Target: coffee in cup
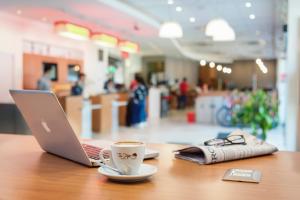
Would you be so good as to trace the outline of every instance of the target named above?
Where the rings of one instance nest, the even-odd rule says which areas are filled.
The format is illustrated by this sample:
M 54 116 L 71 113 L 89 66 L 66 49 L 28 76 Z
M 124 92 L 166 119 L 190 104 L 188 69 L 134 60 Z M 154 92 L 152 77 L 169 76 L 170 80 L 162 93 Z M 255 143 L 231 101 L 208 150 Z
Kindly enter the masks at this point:
M 105 149 L 100 152 L 100 157 L 101 161 L 105 164 L 118 169 L 122 174 L 127 175 L 133 175 L 138 174 L 139 170 L 140 167 L 143 161 L 145 153 L 145 143 L 136 141 L 118 141 L 120 142 L 116 142 L 111 145 L 111 149 Z

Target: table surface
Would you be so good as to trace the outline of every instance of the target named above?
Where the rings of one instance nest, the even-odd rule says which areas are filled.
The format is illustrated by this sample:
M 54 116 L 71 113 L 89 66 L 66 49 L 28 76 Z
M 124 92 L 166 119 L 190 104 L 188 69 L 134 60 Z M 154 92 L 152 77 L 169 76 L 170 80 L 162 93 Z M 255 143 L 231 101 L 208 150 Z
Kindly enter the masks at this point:
M 109 181 L 106 177 L 102 176 L 97 173 L 97 168 L 89 168 L 81 165 L 55 156 L 42 151 L 35 139 L 31 136 L 8 135 L 0 134 L 0 199 L 96 199 L 120 199 L 124 200 L 145 199 L 199 199 L 203 200 L 222 199 L 234 200 L 257 199 L 299 199 L 300 195 L 300 153 L 284 152 L 278 152 L 273 155 L 211 165 L 201 165 L 183 160 L 175 159 L 172 151 L 178 148 L 179 146 L 167 144 L 151 144 L 150 147 L 160 150 L 160 158 L 146 161 L 146 163 L 158 166 L 158 173 L 148 181 L 137 183 L 125 184 Z M 224 181 L 221 181 L 225 171 L 230 168 L 258 169 L 262 172 L 262 179 L 259 184 Z

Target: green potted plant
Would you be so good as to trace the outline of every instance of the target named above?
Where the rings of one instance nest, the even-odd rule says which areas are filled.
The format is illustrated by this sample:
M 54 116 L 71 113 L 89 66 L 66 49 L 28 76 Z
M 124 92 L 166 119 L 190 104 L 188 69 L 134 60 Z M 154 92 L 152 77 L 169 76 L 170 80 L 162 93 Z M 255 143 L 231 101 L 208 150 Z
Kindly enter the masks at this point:
M 232 119 L 234 124 L 242 124 L 251 127 L 253 135 L 257 136 L 266 141 L 267 135 L 267 131 L 273 128 L 278 122 L 278 103 L 277 98 L 267 93 L 262 90 L 258 90 L 250 93 L 243 103 L 241 103 L 239 109 L 235 110 L 233 114 L 233 118 Z

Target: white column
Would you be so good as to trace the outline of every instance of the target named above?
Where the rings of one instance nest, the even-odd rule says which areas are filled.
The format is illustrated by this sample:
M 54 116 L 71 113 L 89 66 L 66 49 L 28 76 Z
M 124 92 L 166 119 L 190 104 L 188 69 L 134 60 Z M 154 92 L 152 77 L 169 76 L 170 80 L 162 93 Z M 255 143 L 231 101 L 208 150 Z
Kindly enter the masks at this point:
M 161 101 L 160 96 L 161 98 L 161 93 L 159 89 L 157 88 L 152 87 L 149 89 L 149 93 L 148 104 L 149 104 L 148 111 L 148 120 L 152 122 L 158 121 L 160 119 L 161 107 Z
M 288 44 L 286 72 L 287 72 L 287 105 L 286 132 L 286 136 L 287 148 L 290 150 L 300 150 L 300 139 L 299 118 L 299 89 L 300 89 L 299 85 L 300 65 L 299 60 L 300 34 L 299 30 L 300 12 L 300 0 L 289 0 L 288 3 Z

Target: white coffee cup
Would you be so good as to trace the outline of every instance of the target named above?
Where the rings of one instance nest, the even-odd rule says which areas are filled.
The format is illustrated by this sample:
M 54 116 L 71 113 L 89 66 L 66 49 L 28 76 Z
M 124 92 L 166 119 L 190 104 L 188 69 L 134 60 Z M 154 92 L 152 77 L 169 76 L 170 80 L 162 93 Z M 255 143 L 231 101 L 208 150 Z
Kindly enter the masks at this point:
M 139 170 L 140 167 L 143 161 L 145 153 L 145 143 L 136 141 L 121 141 L 114 143 L 111 145 L 111 149 L 105 149 L 100 152 L 100 158 L 104 164 L 105 164 L 118 169 L 122 174 L 127 175 L 134 175 L 138 174 Z M 104 158 L 107 157 L 109 158 Z

